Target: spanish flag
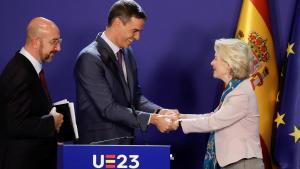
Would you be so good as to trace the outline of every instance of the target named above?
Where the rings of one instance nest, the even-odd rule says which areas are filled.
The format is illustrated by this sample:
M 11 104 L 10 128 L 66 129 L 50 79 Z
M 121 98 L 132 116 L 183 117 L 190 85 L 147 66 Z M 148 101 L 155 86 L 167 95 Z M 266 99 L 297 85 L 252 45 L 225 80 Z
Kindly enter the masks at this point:
M 251 77 L 252 86 L 255 91 L 258 100 L 258 104 L 261 117 L 260 120 L 260 129 L 261 143 L 263 151 L 263 156 L 266 169 L 272 168 L 271 161 L 271 141 L 273 121 L 273 117 L 276 110 L 276 103 L 278 87 L 278 75 L 275 55 L 273 41 L 271 33 L 271 27 L 269 14 L 268 1 L 266 0 L 244 0 L 242 6 L 238 24 L 236 33 L 235 37 L 246 41 L 250 45 L 256 58 L 256 62 L 254 64 L 254 72 Z

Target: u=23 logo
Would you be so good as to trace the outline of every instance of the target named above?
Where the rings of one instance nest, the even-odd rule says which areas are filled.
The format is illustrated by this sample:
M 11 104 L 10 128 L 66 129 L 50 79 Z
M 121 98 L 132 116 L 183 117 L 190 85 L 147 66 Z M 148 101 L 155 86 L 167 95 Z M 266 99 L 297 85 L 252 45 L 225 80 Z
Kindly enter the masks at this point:
M 108 169 L 114 169 L 127 168 L 134 169 L 138 168 L 140 164 L 138 160 L 139 156 L 140 155 L 127 155 L 127 156 L 123 154 L 116 155 L 114 154 L 101 155 L 97 157 L 97 155 L 93 154 L 93 167 L 97 169 L 105 168 Z M 99 158 L 100 156 L 100 160 Z

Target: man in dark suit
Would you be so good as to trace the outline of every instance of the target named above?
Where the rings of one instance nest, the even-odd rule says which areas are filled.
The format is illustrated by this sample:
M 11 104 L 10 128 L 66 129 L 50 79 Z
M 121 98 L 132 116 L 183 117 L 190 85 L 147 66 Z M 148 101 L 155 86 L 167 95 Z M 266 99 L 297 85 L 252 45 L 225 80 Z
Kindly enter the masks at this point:
M 138 80 L 137 67 L 130 44 L 134 41 L 140 39 L 140 34 L 143 29 L 146 18 L 146 16 L 141 7 L 134 1 L 130 0 L 120 0 L 113 4 L 110 10 L 108 18 L 108 24 L 105 31 L 98 34 L 95 40 L 81 51 L 78 56 L 74 71 L 76 83 L 78 123 L 79 131 L 79 142 L 85 144 L 96 142 L 100 144 L 132 144 L 132 139 L 125 139 L 130 138 L 134 135 L 134 128 L 138 128 L 144 131 L 150 123 L 154 125 L 162 132 L 170 131 L 171 122 L 176 116 L 177 110 L 163 109 L 159 106 L 151 102 L 142 95 Z
M 53 59 L 55 53 L 60 51 L 60 32 L 56 24 L 45 18 L 39 17 L 31 20 L 27 28 L 27 34 L 25 46 L 19 51 L 15 55 L 6 66 L 0 77 L 0 167 L 2 169 L 56 169 L 56 154 L 57 144 L 55 136 L 63 121 L 63 116 L 59 113 L 52 106 L 42 70 L 42 63 L 49 62 Z

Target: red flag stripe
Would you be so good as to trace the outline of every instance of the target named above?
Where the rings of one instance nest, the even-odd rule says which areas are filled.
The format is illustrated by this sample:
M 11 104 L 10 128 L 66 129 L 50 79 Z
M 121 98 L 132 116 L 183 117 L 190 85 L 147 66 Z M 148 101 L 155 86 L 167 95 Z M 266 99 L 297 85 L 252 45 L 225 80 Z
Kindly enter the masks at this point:
M 266 144 L 261 135 L 260 134 L 261 149 L 262 147 L 263 160 L 265 167 L 265 169 L 272 169 L 271 157 L 270 157 L 268 149 Z
M 269 30 L 270 33 L 272 29 L 271 28 L 270 18 L 269 13 L 269 9 L 267 0 L 251 0 L 251 1 L 260 14 L 263 19 Z

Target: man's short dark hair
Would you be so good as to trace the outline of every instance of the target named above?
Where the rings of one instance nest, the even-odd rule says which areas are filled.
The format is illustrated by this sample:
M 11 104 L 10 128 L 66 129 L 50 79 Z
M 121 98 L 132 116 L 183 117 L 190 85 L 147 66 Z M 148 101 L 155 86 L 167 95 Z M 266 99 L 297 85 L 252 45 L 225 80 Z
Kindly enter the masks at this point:
M 132 0 L 120 0 L 116 2 L 115 2 L 110 9 L 108 19 L 108 26 L 112 26 L 111 25 L 115 18 L 120 18 L 123 23 L 124 24 L 125 24 L 129 21 L 131 17 L 133 17 L 146 20 L 147 18 L 145 13 L 141 7 L 138 3 Z

